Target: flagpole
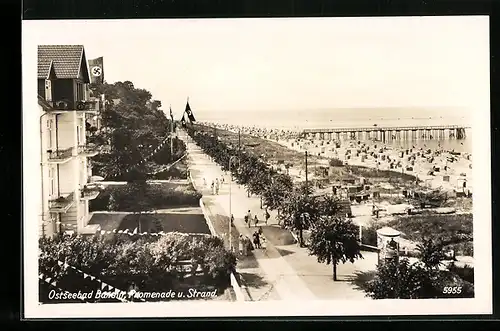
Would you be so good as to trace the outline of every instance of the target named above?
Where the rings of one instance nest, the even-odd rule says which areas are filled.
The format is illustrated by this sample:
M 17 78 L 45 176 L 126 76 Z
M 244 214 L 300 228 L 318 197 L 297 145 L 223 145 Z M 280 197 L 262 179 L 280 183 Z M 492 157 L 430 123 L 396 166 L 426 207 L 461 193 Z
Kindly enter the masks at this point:
M 173 118 L 171 115 L 171 126 L 170 143 L 170 148 L 171 160 L 173 160 L 173 135 L 174 129 L 173 122 Z M 170 108 L 170 114 L 172 115 L 171 105 Z

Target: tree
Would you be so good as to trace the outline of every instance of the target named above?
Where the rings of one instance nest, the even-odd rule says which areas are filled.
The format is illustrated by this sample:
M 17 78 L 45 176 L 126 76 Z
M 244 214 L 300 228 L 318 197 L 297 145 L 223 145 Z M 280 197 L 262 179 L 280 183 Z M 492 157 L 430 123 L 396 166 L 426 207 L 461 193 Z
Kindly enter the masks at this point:
M 293 189 L 293 184 L 291 179 L 289 176 L 282 174 L 278 174 L 274 172 L 270 171 L 269 174 L 270 178 L 269 185 L 265 189 L 263 193 L 263 197 L 264 203 L 267 207 L 273 210 L 278 210 L 278 214 L 280 211 L 280 207 L 283 203 L 286 197 Z
M 417 244 L 417 249 L 419 253 L 420 258 L 426 269 L 430 271 L 433 270 L 438 269 L 442 262 L 446 257 L 444 250 L 444 244 L 441 240 L 427 239 L 423 238 L 421 243 Z
M 418 265 L 410 264 L 409 260 L 405 258 L 398 260 L 392 259 L 385 263 L 382 263 L 377 266 L 377 273 L 374 279 L 367 284 L 368 295 L 372 298 L 377 299 L 414 299 L 422 297 L 422 288 L 426 278 L 427 278 L 426 271 Z
M 337 217 L 321 217 L 312 230 L 311 237 L 311 241 L 308 247 L 310 255 L 315 255 L 320 263 L 332 264 L 333 268 L 333 279 L 337 282 L 337 264 L 341 262 L 344 263 L 349 262 L 353 263 L 357 258 L 363 258 L 361 254 L 357 236 L 358 232 L 357 227 L 348 219 L 344 219 Z
M 138 231 L 141 232 L 143 231 L 142 224 L 145 214 L 151 215 L 151 212 L 155 210 L 155 206 L 154 202 L 151 198 L 149 190 L 149 185 L 146 181 L 142 180 L 137 180 L 139 181 L 134 181 L 128 184 L 120 201 L 120 210 L 133 213 L 136 215 Z
M 304 185 L 298 185 L 292 192 L 288 192 L 278 208 L 282 212 L 278 215 L 278 219 L 283 222 L 284 225 L 288 225 L 298 232 L 299 236 L 299 244 L 302 248 L 304 246 L 303 235 L 303 230 L 309 229 L 311 225 L 316 223 L 322 215 L 321 210 L 320 201 L 317 196 L 309 194 L 310 188 Z
M 97 142 L 110 142 L 110 153 L 99 155 L 94 158 L 95 164 L 94 171 L 106 178 L 114 177 L 133 166 L 137 168 L 131 174 L 138 175 L 141 171 L 144 176 L 134 177 L 129 175 L 130 180 L 141 179 L 147 175 L 145 167 L 141 169 L 136 166 L 154 152 L 160 144 L 170 133 L 170 121 L 161 109 L 161 100 L 151 100 L 151 93 L 146 90 L 136 88 L 132 82 L 126 81 L 113 84 L 103 84 L 96 87 L 96 93 L 105 93 L 107 100 L 120 99 L 121 102 L 109 104 L 102 113 L 102 123 L 103 129 L 94 135 L 92 139 Z M 174 154 L 179 157 L 184 154 L 186 147 L 182 144 L 174 144 Z M 172 158 L 169 148 L 164 148 L 163 160 L 167 158 L 169 163 Z M 159 161 L 157 157 L 152 161 Z M 118 179 L 124 179 L 120 175 Z M 182 152 L 177 151 L 183 148 Z

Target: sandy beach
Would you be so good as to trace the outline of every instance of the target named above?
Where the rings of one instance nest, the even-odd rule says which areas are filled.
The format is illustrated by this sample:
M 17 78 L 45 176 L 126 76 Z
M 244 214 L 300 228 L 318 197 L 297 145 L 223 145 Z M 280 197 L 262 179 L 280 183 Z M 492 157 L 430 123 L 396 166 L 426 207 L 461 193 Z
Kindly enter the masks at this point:
M 375 169 L 392 171 L 416 176 L 420 181 L 420 185 L 434 189 L 439 189 L 450 192 L 457 190 L 458 191 L 472 192 L 473 185 L 472 174 L 472 157 L 471 153 L 458 152 L 454 150 L 446 150 L 438 145 L 438 148 L 427 148 L 425 141 L 420 143 L 421 148 L 414 145 L 410 148 L 393 144 L 384 143 L 380 141 L 360 140 L 318 140 L 301 138 L 299 130 L 285 130 L 250 127 L 240 127 L 233 125 L 218 124 L 210 123 L 209 125 L 234 132 L 238 132 L 269 140 L 280 144 L 292 150 L 303 152 L 307 151 L 310 155 L 323 159 L 326 166 L 329 159 L 336 158 L 348 165 L 361 166 Z M 292 177 L 304 177 L 303 171 L 296 168 L 290 168 L 289 172 Z

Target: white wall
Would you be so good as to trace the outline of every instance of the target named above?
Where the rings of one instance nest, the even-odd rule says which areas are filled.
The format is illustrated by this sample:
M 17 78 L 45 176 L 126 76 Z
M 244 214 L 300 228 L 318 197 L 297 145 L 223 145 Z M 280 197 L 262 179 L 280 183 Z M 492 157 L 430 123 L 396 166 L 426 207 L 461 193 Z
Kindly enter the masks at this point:
M 56 215 L 49 215 L 50 186 L 49 171 L 50 168 L 54 169 L 54 194 L 53 198 L 57 197 L 57 178 L 55 168 L 55 166 L 47 163 L 48 155 L 46 151 L 50 149 L 49 142 L 49 133 L 52 134 L 53 141 L 55 144 L 55 116 L 52 114 L 46 113 L 40 105 L 39 107 L 39 115 L 40 117 L 38 126 L 39 130 L 39 133 L 33 134 L 33 142 L 36 147 L 37 152 L 32 154 L 30 160 L 38 165 L 39 170 L 35 177 L 40 179 L 29 184 L 31 194 L 31 190 L 39 202 L 39 234 L 45 233 L 43 234 L 50 236 L 55 233 L 55 220 L 51 219 Z M 51 132 L 48 128 L 48 124 L 51 119 L 53 123 L 52 130 Z
M 41 165 L 39 177 L 40 179 L 34 187 L 40 202 L 40 211 L 39 216 L 40 232 L 42 229 L 42 217 L 46 221 L 44 231 L 45 235 L 51 235 L 56 231 L 55 220 L 50 224 L 51 216 L 55 218 L 58 216 L 49 214 L 49 199 L 58 197 L 58 191 L 62 194 L 74 194 L 75 201 L 73 205 L 67 213 L 61 215 L 61 222 L 64 224 L 71 224 L 78 225 L 78 229 L 87 225 L 89 212 L 88 211 L 88 202 L 80 200 L 80 190 L 87 181 L 89 174 L 88 167 L 88 161 L 86 157 L 78 155 L 78 139 L 77 134 L 79 134 L 79 144 L 82 145 L 86 143 L 85 115 L 74 111 L 69 111 L 57 115 L 57 126 L 56 123 L 56 115 L 43 112 L 43 108 L 39 106 L 40 115 L 44 114 L 40 122 L 40 129 L 41 133 L 37 135 L 37 143 L 41 148 L 41 152 L 37 153 L 36 161 Z M 59 164 L 48 163 L 48 155 L 46 151 L 50 149 L 49 142 L 49 135 L 50 131 L 52 138 L 52 150 L 58 149 L 66 149 L 70 147 L 74 147 L 73 156 L 70 160 Z M 54 192 L 53 196 L 50 196 L 50 186 L 49 169 L 53 169 Z M 67 227 L 63 226 L 63 229 L 70 230 L 76 230 L 76 227 Z M 52 120 L 52 130 L 48 130 L 48 122 Z M 81 130 L 76 130 L 79 124 Z M 56 137 L 58 138 L 57 144 Z
M 59 149 L 65 149 L 71 147 L 77 147 L 77 133 L 76 124 L 77 116 L 76 112 L 72 111 L 68 111 L 61 114 L 57 116 L 58 118 L 58 143 Z

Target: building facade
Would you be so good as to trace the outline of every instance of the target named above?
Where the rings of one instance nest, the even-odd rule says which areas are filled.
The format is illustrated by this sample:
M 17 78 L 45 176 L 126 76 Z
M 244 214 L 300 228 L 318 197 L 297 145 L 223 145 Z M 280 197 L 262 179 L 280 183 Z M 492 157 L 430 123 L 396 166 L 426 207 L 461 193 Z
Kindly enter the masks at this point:
M 98 146 L 88 144 L 86 140 L 86 119 L 89 114 L 97 114 L 100 101 L 90 98 L 89 80 L 89 71 L 84 49 L 82 45 L 40 45 L 38 49 L 38 99 L 40 122 L 40 133 L 39 137 L 40 151 L 41 192 L 42 200 L 40 216 L 40 236 L 51 236 L 64 233 L 94 233 L 99 230 L 99 226 L 89 226 L 89 200 L 96 198 L 99 193 L 99 187 L 90 181 L 92 174 L 88 159 L 98 154 Z

